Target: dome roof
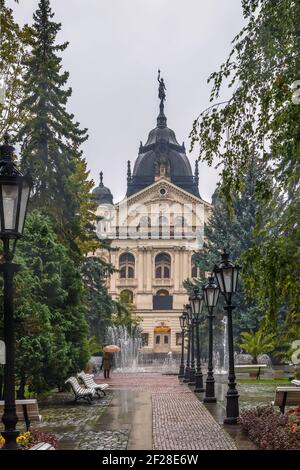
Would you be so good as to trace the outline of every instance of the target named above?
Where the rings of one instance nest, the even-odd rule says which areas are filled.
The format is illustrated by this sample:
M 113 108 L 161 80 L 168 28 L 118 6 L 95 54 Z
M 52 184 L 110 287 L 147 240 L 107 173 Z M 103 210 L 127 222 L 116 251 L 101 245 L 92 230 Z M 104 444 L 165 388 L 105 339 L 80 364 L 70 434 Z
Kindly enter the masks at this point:
M 164 113 L 164 104 L 162 100 L 160 103 L 160 111 L 157 120 L 157 126 L 149 132 L 148 138 L 145 145 L 140 145 L 138 157 L 135 162 L 132 174 L 130 169 L 127 174 L 128 178 L 127 196 L 130 196 L 150 185 L 161 175 L 166 176 L 174 184 L 200 198 L 198 187 L 198 177 L 194 176 L 192 170 L 189 160 L 186 155 L 184 143 L 180 145 L 176 138 L 175 132 L 167 126 L 167 119 Z M 160 170 L 163 166 L 163 171 Z
M 113 196 L 109 188 L 105 187 L 103 183 L 103 172 L 100 172 L 100 181 L 99 186 L 93 189 L 92 194 L 94 198 L 98 204 L 102 203 L 113 204 Z

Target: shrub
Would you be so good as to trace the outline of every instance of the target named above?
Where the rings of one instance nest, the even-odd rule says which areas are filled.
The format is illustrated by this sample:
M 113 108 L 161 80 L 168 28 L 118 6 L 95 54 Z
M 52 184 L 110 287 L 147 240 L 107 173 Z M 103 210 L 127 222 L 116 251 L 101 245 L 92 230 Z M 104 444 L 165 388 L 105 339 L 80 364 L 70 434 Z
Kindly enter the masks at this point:
M 17 439 L 18 444 L 20 445 L 22 449 L 26 450 L 41 442 L 48 443 L 55 448 L 57 448 L 57 443 L 58 443 L 57 439 L 55 435 L 51 433 L 45 433 L 37 429 L 30 429 L 30 432 L 26 432 L 19 435 Z M 0 449 L 6 443 L 4 439 L 0 434 Z
M 266 450 L 300 450 L 300 432 L 299 427 L 295 428 L 295 423 L 292 418 L 295 414 L 291 412 L 284 415 L 275 410 L 271 405 L 267 405 L 244 409 L 239 419 L 239 423 L 244 431 L 248 434 L 249 438 L 259 447 Z

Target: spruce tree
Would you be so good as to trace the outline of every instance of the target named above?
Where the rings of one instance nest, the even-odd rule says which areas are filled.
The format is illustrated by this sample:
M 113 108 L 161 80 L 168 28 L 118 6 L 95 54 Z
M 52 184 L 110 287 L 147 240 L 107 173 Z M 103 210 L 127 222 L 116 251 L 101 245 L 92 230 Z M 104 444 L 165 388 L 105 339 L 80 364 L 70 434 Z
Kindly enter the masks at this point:
M 114 303 L 108 292 L 107 285 L 107 279 L 114 270 L 111 265 L 105 262 L 101 258 L 94 256 L 90 256 L 85 259 L 82 268 L 82 273 L 85 286 L 85 300 L 86 316 L 89 326 L 90 337 L 96 337 L 97 341 L 103 344 L 105 340 L 105 334 L 107 326 L 111 323 L 111 315 L 114 308 Z
M 84 296 L 84 290 L 81 274 L 77 267 L 70 257 L 67 250 L 55 234 L 50 220 L 38 211 L 34 209 L 27 219 L 23 237 L 18 243 L 16 257 L 22 268 L 21 273 L 16 278 L 16 288 L 17 374 L 22 390 L 27 384 L 31 391 L 40 392 L 57 386 L 61 388 L 66 378 L 84 368 L 89 358 L 88 343 L 88 327 L 85 319 Z
M 49 0 L 40 0 L 38 8 L 33 17 L 31 51 L 25 62 L 26 70 L 24 77 L 24 89 L 25 97 L 21 104 L 21 109 L 28 112 L 29 117 L 18 133 L 17 140 L 21 142 L 22 167 L 24 171 L 29 170 L 34 180 L 34 191 L 31 203 L 31 207 L 40 209 L 45 213 L 51 216 L 56 225 L 57 232 L 75 254 L 80 254 L 80 248 L 77 242 L 86 236 L 85 232 L 86 219 L 91 220 L 94 205 L 89 196 L 93 183 L 88 180 L 88 174 L 80 146 L 87 138 L 87 130 L 80 128 L 79 123 L 74 120 L 74 115 L 67 112 L 67 104 L 73 90 L 66 85 L 70 74 L 62 69 L 62 59 L 57 55 L 67 49 L 68 43 L 56 44 L 56 38 L 61 28 L 61 24 L 54 22 Z
M 257 242 L 255 231 L 258 215 L 262 211 L 256 199 L 255 188 L 259 180 L 261 172 L 261 165 L 253 155 L 250 162 L 242 185 L 243 189 L 238 193 L 232 194 L 233 206 L 233 210 L 221 196 L 217 190 L 213 197 L 213 205 L 211 215 L 208 223 L 205 228 L 205 234 L 206 240 L 204 244 L 204 251 L 195 253 L 194 258 L 195 264 L 200 267 L 200 272 L 208 272 L 212 270 L 215 264 L 219 263 L 221 258 L 220 253 L 225 247 L 230 253 L 230 259 L 235 262 L 243 265 L 243 254 Z M 263 315 L 257 304 L 250 297 L 246 298 L 243 287 L 243 278 L 241 275 L 241 280 L 234 301 L 236 308 L 234 312 L 234 329 L 235 337 L 238 337 L 241 331 L 258 330 Z M 224 315 L 223 308 L 219 306 L 218 311 L 219 315 Z

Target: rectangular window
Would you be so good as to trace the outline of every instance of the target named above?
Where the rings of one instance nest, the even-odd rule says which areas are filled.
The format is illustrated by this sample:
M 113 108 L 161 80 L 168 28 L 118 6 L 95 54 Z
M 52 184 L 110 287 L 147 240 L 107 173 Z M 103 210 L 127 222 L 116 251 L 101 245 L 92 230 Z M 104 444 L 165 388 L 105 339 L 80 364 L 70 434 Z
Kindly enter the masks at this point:
M 182 344 L 182 333 L 176 333 L 176 344 L 177 346 L 181 346 Z
M 168 344 L 169 342 L 169 336 L 165 335 L 164 338 L 164 344 Z
M 173 296 L 169 295 L 159 296 L 161 295 L 154 295 L 153 298 L 153 310 L 172 310 L 173 308 Z
M 147 333 L 142 333 L 142 345 L 144 346 L 148 346 L 149 342 L 149 334 Z
M 160 335 L 157 335 L 155 341 L 157 345 L 160 344 Z

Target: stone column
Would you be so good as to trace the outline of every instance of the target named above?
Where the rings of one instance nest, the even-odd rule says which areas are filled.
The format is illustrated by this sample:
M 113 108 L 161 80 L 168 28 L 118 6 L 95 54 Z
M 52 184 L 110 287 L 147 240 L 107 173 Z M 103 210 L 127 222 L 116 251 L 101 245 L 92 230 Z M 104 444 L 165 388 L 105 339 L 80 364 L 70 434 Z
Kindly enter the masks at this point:
M 174 290 L 175 292 L 179 290 L 180 282 L 180 275 L 181 277 L 180 270 L 180 252 L 178 248 L 179 247 L 174 247 L 174 252 L 173 250 L 174 256 L 174 262 L 172 267 L 173 269 L 173 280 Z
M 146 290 L 149 292 L 153 291 L 152 290 L 152 279 L 153 275 L 152 256 L 152 247 L 147 247 L 146 256 L 147 260 L 146 265 Z
M 138 292 L 142 292 L 143 290 L 143 247 L 139 247 L 137 251 L 137 270 Z
M 115 294 L 116 288 L 116 279 L 117 279 L 119 275 L 118 271 L 117 273 L 113 273 L 110 277 L 110 291 L 114 292 Z M 113 266 L 118 267 L 117 258 L 117 256 L 115 252 L 111 252 L 111 257 L 110 261 Z
M 189 266 L 189 253 L 183 246 L 182 252 L 183 264 L 182 269 L 183 277 L 183 281 L 191 277 Z M 183 286 L 182 287 L 183 289 Z

